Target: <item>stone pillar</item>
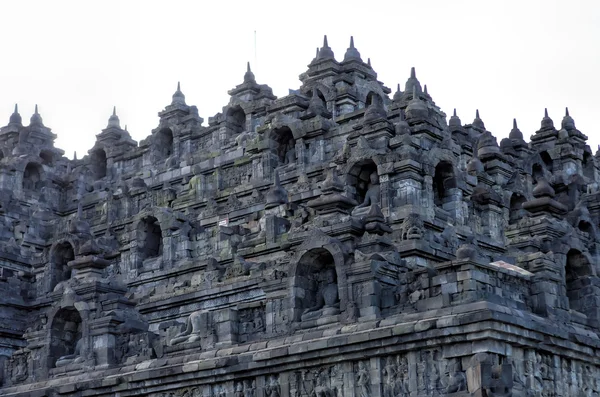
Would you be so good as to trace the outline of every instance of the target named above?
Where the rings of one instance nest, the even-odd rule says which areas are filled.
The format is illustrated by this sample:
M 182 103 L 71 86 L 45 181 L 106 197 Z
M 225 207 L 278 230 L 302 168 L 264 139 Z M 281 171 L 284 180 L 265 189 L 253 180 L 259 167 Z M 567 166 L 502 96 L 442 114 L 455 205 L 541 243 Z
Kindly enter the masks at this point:
M 14 183 L 15 177 L 8 169 L 4 167 L 0 167 L 0 189 L 5 189 L 10 191 L 21 190 L 19 189 L 15 189 Z
M 382 397 L 382 380 L 381 376 L 382 374 L 381 361 L 381 357 L 372 357 L 370 360 L 370 380 L 371 392 L 370 397 Z
M 217 346 L 228 346 L 237 343 L 238 339 L 238 315 L 237 310 L 229 308 L 218 310 L 212 312 L 212 323 L 217 339 Z
M 90 334 L 92 343 L 91 347 L 94 353 L 96 360 L 96 365 L 101 366 L 108 366 L 112 364 L 116 364 L 116 359 L 115 355 L 117 327 L 122 322 L 110 317 L 106 317 L 97 319 L 90 323 Z
M 499 242 L 503 242 L 505 237 L 504 234 L 504 224 L 503 213 L 501 208 L 495 205 L 489 204 L 483 206 L 481 213 L 481 220 L 482 226 L 487 233 L 485 233 L 495 241 Z

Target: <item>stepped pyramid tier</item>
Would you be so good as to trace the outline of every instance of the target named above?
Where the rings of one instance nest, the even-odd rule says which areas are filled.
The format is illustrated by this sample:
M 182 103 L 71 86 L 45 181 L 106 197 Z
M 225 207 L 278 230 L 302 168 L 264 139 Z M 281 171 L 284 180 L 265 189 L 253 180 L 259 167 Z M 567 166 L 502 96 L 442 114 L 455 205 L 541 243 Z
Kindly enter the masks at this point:
M 477 109 L 472 124 L 463 124 L 455 109 L 448 118 L 429 95 L 436 90 L 420 83 L 413 67 L 402 91 L 399 84 L 394 93 L 379 80 L 369 58 L 364 62 L 352 36 L 342 59 L 337 61 L 326 37 L 300 78 L 300 86 L 279 98 L 247 64 L 240 63 L 238 82 L 221 111 L 204 122 L 196 106 L 187 103 L 179 82 L 151 133 L 138 144 L 124 128 L 126 113 L 107 103 L 108 124 L 99 126 L 94 145 L 83 158 L 66 159 L 36 107 L 26 127 L 17 108 L 5 109 L 7 125 L 0 130 L 0 396 L 59 396 L 260 397 L 591 396 L 600 395 L 600 267 L 600 191 L 599 154 L 594 155 L 567 109 L 558 130 L 546 111 L 539 130 L 527 142 L 515 119 L 509 136 L 499 141 L 485 126 Z M 186 91 L 203 89 L 182 84 Z

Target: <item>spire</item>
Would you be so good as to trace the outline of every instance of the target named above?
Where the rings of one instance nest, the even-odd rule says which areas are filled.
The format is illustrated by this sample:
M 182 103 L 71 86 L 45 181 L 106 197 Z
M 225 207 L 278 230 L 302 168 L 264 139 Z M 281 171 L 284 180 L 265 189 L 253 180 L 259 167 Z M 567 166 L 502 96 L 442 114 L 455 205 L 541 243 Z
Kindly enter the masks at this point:
M 30 121 L 30 125 L 36 125 L 43 126 L 43 122 L 41 117 L 38 111 L 38 106 L 36 103 L 34 113 L 31 118 Z
M 485 130 L 485 126 L 483 121 L 481 120 L 478 109 L 476 111 L 476 116 L 472 124 L 475 127 L 480 129 Z
M 309 104 L 308 111 L 313 114 L 316 115 L 323 115 L 327 112 L 326 105 L 318 94 L 318 90 L 315 88 L 313 88 L 312 93 L 311 100 L 310 98 Z
M 177 85 L 177 89 L 175 93 L 173 94 L 172 99 L 172 105 L 178 104 L 185 105 L 186 105 L 185 101 L 185 97 L 180 88 L 180 82 L 178 82 Z
M 244 76 L 244 83 L 256 83 L 255 78 L 255 76 L 251 70 L 250 66 L 250 62 L 247 62 L 247 70 Z
M 330 47 L 328 45 L 327 36 L 325 35 L 324 37 L 323 46 L 319 51 L 317 58 L 319 60 L 331 59 L 335 60 L 334 54 Z
M 426 119 L 428 116 L 428 110 L 425 104 L 420 99 L 417 93 L 417 88 L 414 84 L 412 87 L 412 98 L 408 104 L 406 111 L 406 115 L 407 119 L 413 119 L 417 120 Z
M 425 84 L 423 87 L 423 92 L 424 96 L 428 99 L 431 99 L 431 97 L 428 93 L 427 85 Z
M 374 94 L 370 105 L 365 112 L 364 117 L 364 122 L 372 121 L 376 120 L 387 119 L 387 113 L 384 107 L 383 100 L 380 95 Z
M 395 101 L 400 101 L 402 96 L 402 93 L 400 88 L 400 84 L 398 82 L 397 86 L 397 90 L 394 94 L 393 99 Z
M 113 112 L 109 119 L 107 128 L 116 128 L 120 129 L 120 121 L 117 115 L 116 114 L 116 106 L 113 107 Z
M 481 161 L 485 161 L 490 158 L 495 154 L 499 153 L 500 151 L 496 138 L 488 131 L 484 131 L 480 136 L 477 145 L 477 156 Z
M 367 65 L 372 68 L 370 57 L 369 57 L 367 61 Z
M 19 105 L 15 104 L 14 111 L 9 120 L 9 125 L 15 125 L 22 126 L 22 119 L 19 113 L 18 112 L 18 106 Z
M 576 129 L 574 119 L 569 115 L 569 111 L 567 106 L 565 113 L 565 115 L 560 126 L 564 129 L 568 131 L 574 130 Z
M 554 125 L 552 120 L 548 115 L 548 113 L 547 108 L 545 108 L 544 113 L 544 117 L 542 120 L 541 125 L 541 129 L 544 130 L 550 129 L 554 129 Z
M 357 49 L 355 48 L 354 43 L 353 36 L 351 36 L 350 41 L 350 46 L 347 50 L 344 56 L 344 62 L 346 62 L 352 60 L 362 61 L 361 56 Z
M 421 84 L 420 83 L 416 76 L 416 74 L 415 67 L 412 67 L 411 70 L 410 76 L 405 85 L 405 92 L 409 92 L 413 91 L 413 87 L 416 88 L 416 93 L 419 94 L 422 92 Z
M 454 127 L 461 127 L 462 125 L 462 123 L 460 119 L 457 115 L 456 108 L 454 108 L 453 114 L 450 119 L 449 122 L 449 126 Z
M 288 194 L 286 190 L 282 187 L 280 181 L 279 174 L 276 170 L 274 177 L 274 182 L 272 186 L 267 193 L 266 198 L 265 209 L 269 209 L 288 202 Z
M 399 120 L 395 128 L 396 132 L 397 135 L 410 134 L 410 128 L 406 120 L 404 113 L 405 112 L 401 110 L 399 113 Z
M 513 127 L 509 134 L 509 138 L 513 140 L 523 140 L 523 134 L 518 128 L 516 119 L 513 119 Z

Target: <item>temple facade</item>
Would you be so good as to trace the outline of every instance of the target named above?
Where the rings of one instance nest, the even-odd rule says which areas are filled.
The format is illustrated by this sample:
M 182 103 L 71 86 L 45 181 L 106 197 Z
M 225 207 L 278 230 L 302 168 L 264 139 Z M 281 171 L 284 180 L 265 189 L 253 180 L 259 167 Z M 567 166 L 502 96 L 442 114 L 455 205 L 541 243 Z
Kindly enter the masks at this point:
M 546 111 L 539 129 L 526 141 L 516 122 L 508 137 L 498 143 L 479 116 L 465 125 L 455 113 L 448 119 L 412 70 L 405 84 L 392 93 L 351 42 L 341 61 L 325 41 L 300 78 L 301 87 L 278 99 L 267 85 L 258 84 L 249 64 L 242 83 L 229 91 L 229 103 L 205 125 L 195 106 L 188 105 L 179 86 L 150 136 L 136 143 L 114 112 L 85 158 L 69 160 L 54 146 L 55 134 L 44 124 L 37 107 L 27 127 L 16 108 L 0 136 L 0 396 L 305 397 L 379 397 L 470 396 L 559 397 L 600 395 L 600 280 L 598 273 L 600 210 L 600 156 L 593 154 L 568 112 L 556 126 Z

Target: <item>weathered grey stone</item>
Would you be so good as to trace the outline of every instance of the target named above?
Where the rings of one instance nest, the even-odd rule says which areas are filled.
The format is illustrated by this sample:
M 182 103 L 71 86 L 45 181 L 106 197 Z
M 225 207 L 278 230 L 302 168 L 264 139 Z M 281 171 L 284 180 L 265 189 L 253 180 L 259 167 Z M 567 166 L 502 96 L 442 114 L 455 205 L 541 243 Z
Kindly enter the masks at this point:
M 196 107 L 187 105 L 180 84 L 150 136 L 138 144 L 122 126 L 115 109 L 86 157 L 69 161 L 54 145 L 55 134 L 44 125 L 37 106 L 28 126 L 23 126 L 17 106 L 0 134 L 0 391 L 1 395 L 40 396 L 150 395 L 164 397 L 383 397 L 436 396 L 592 396 L 600 394 L 600 336 L 600 279 L 598 275 L 600 208 L 598 161 L 567 110 L 559 132 L 546 112 L 540 129 L 526 142 L 516 124 L 499 146 L 477 113 L 472 124 L 463 125 L 455 110 L 448 122 L 412 69 L 405 88 L 392 95 L 351 41 L 342 62 L 338 62 L 326 39 L 301 79 L 300 89 L 277 99 L 269 87 L 258 83 L 248 64 L 242 83 L 230 91 L 230 102 L 204 126 Z

